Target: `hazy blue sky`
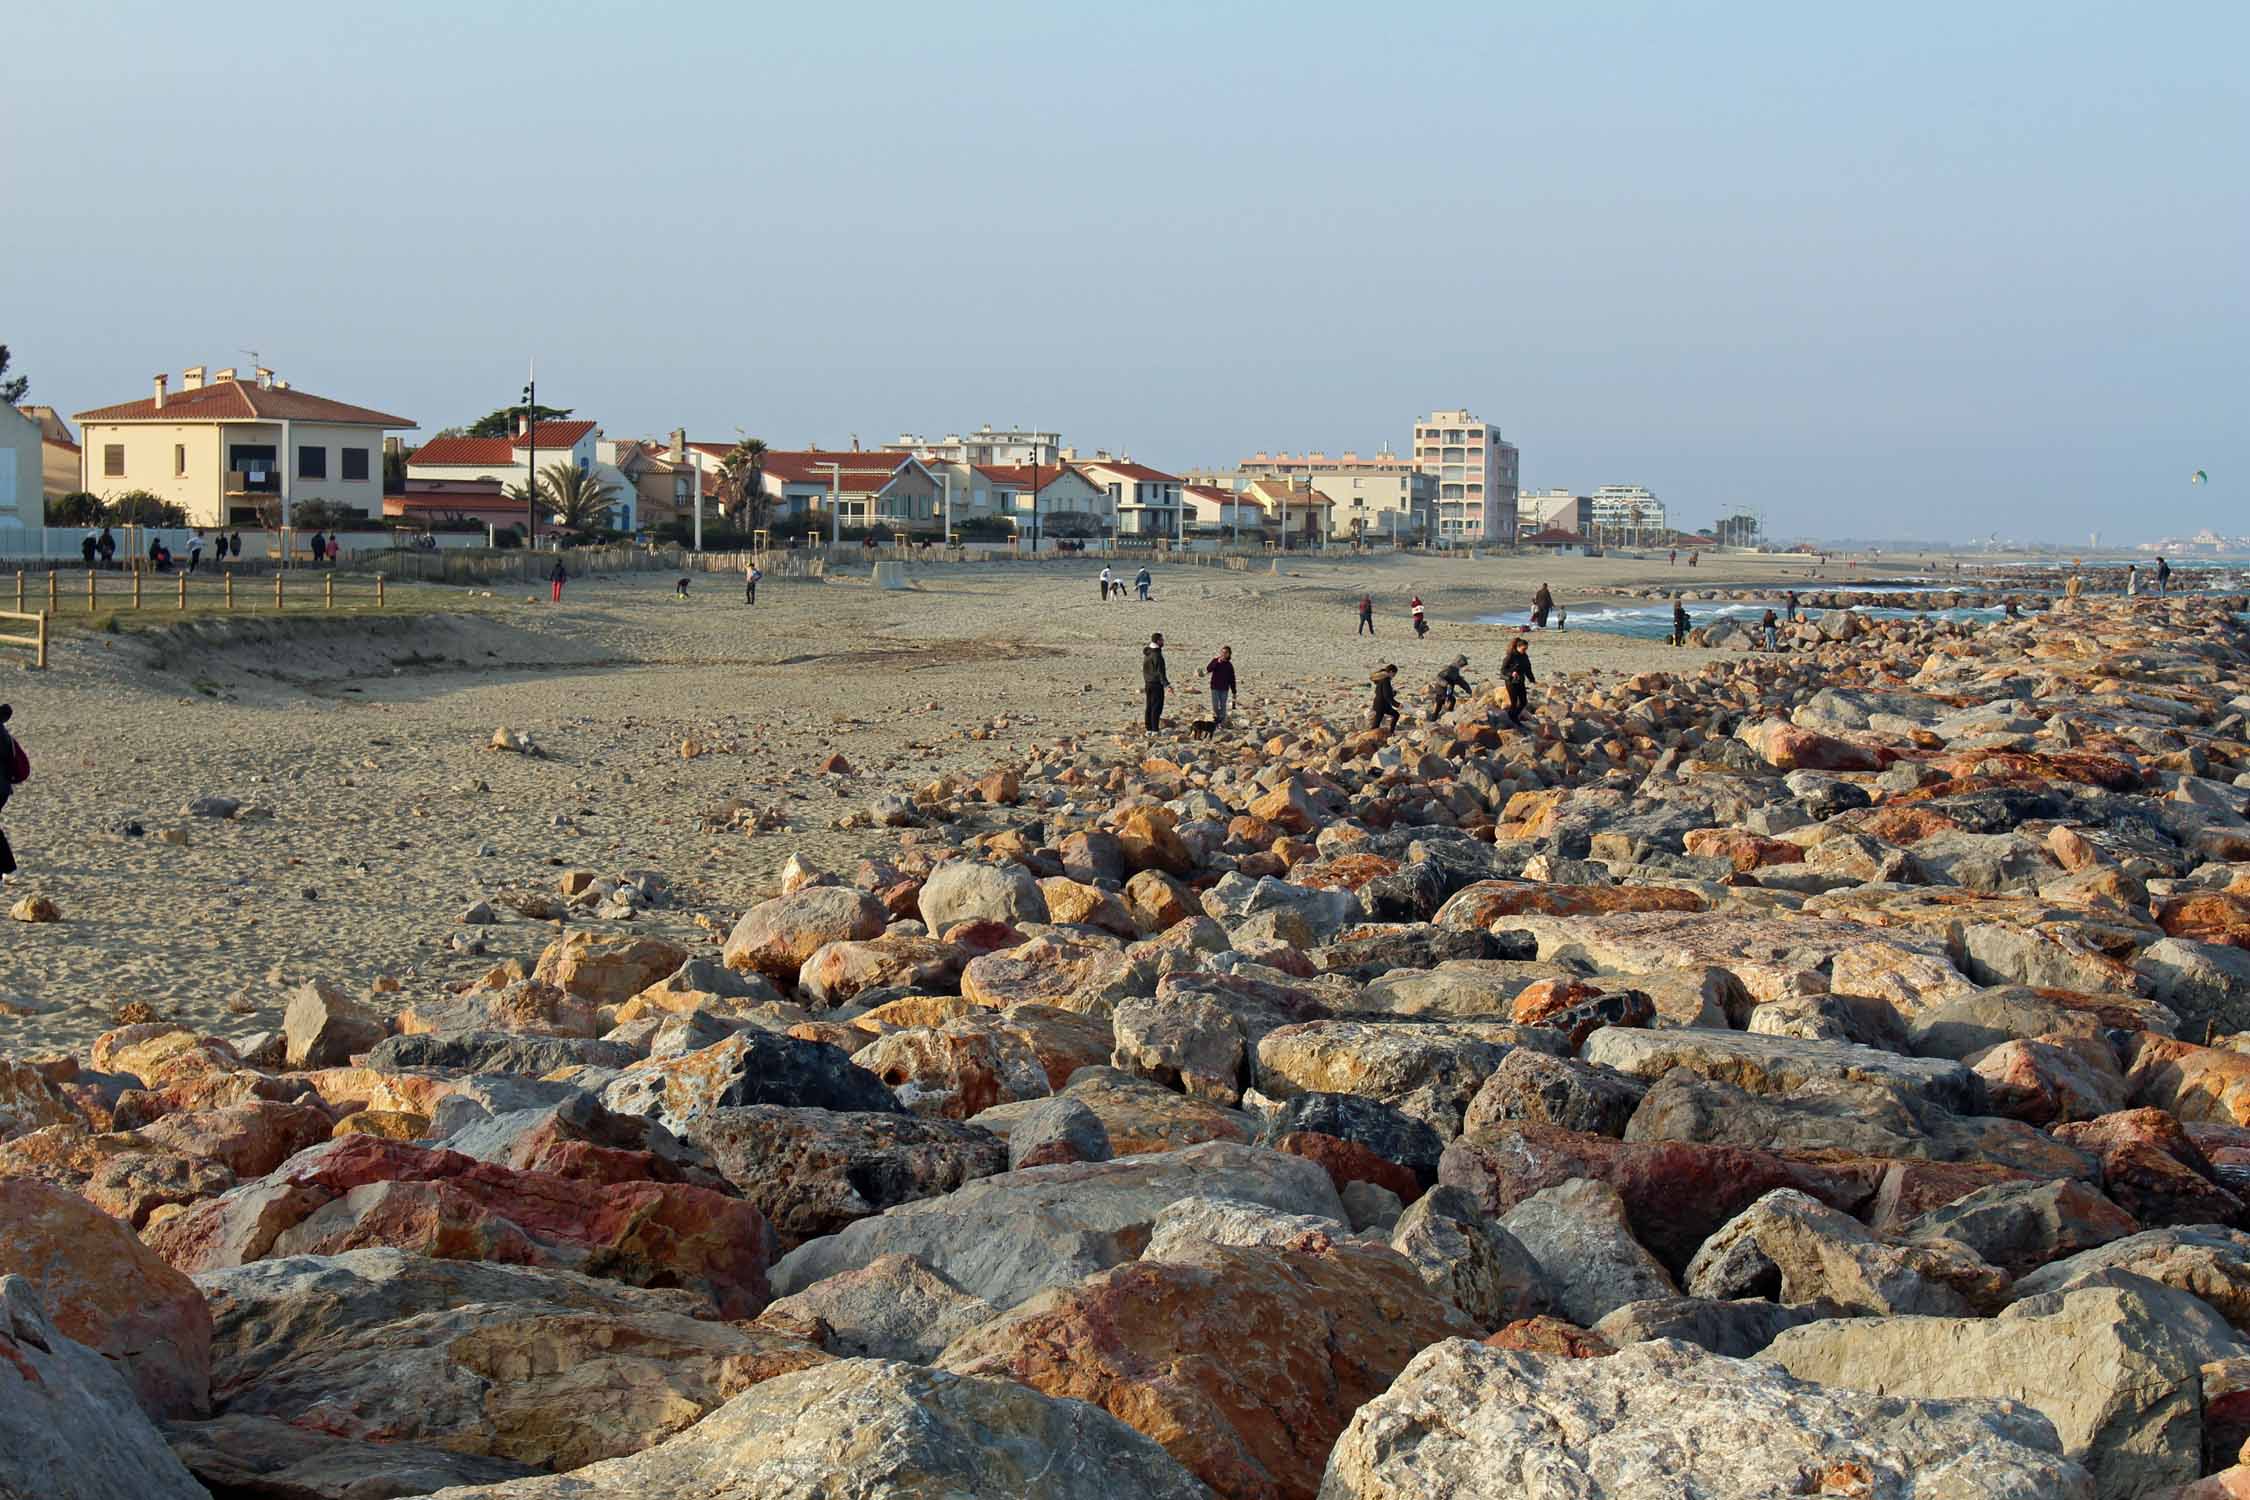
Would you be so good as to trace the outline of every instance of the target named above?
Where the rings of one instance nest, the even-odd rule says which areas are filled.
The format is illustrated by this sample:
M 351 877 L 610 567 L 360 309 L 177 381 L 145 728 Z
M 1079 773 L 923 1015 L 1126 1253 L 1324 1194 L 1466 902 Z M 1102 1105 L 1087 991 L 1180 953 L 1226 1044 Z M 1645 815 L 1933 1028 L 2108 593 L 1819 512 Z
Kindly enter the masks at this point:
M 1526 487 L 1648 483 L 1688 522 L 1747 503 L 1784 534 L 2145 537 L 2207 523 L 2249 531 L 2250 7 L 2239 3 L 1778 5 L 886 4 L 123 4 L 11 6 L 0 39 L 0 329 L 39 399 L 73 410 L 144 394 L 154 371 L 264 359 L 299 386 L 448 425 L 512 400 L 536 352 L 543 395 L 624 434 L 753 432 L 780 447 L 1024 423 L 1175 469 L 1274 448 L 1404 446 L 1416 413 L 1465 403 L 1521 445 Z

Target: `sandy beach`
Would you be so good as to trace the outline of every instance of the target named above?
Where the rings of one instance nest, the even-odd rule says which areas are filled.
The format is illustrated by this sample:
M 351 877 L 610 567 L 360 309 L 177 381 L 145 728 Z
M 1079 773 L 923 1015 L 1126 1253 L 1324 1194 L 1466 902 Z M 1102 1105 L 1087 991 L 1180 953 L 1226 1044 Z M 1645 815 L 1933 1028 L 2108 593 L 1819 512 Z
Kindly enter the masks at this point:
M 1270 733 L 1303 709 L 1362 703 L 1372 668 L 1395 661 L 1406 702 L 1457 652 L 1487 681 L 1513 627 L 1474 623 L 1479 615 L 1521 611 L 1542 579 L 1567 606 L 1578 591 L 1674 581 L 1708 587 L 1804 578 L 1804 559 L 1743 557 L 1673 568 L 1659 555 L 1586 559 L 1289 558 L 1275 571 L 1160 565 L 1151 603 L 1097 598 L 1099 562 L 916 566 L 908 592 L 874 591 L 858 576 L 822 582 L 767 581 L 753 610 L 730 575 L 698 575 L 684 603 L 665 573 L 574 582 L 560 609 L 521 590 L 399 589 L 393 619 L 247 616 L 174 625 L 154 610 L 115 633 L 62 630 L 49 673 L 9 670 L 1 680 L 37 769 L 5 814 L 24 872 L 8 891 L 50 895 L 66 915 L 58 925 L 7 924 L 0 954 L 0 1051 L 22 1056 L 84 1047 L 133 1002 L 192 1026 L 240 1034 L 275 1024 L 288 987 L 320 977 L 359 993 L 384 976 L 403 986 L 392 1006 L 507 957 L 532 957 L 556 929 L 503 911 L 500 926 L 463 927 L 470 904 L 512 888 L 552 891 L 564 870 L 666 872 L 677 904 L 635 919 L 650 931 L 703 938 L 767 892 L 792 851 L 844 870 L 896 834 L 831 828 L 841 814 L 948 772 L 982 773 L 1059 738 L 1139 733 L 1139 651 L 1151 630 L 1164 631 L 1175 685 L 1168 726 L 1207 711 L 1196 669 L 1232 644 L 1243 684 L 1236 734 Z M 1579 630 L 1535 638 L 1540 674 L 1694 667 L 1714 654 Z M 781 809 L 788 825 L 748 835 L 729 824 L 732 804 Z M 256 815 L 221 821 L 184 812 L 200 796 L 233 798 Z M 543 753 L 534 759 L 488 749 L 497 727 L 527 731 Z M 1413 638 L 1406 601 L 1419 592 L 1434 622 L 1427 640 Z M 1377 636 L 1354 636 L 1360 593 L 1376 598 Z M 854 775 L 820 775 L 829 754 L 844 754 Z

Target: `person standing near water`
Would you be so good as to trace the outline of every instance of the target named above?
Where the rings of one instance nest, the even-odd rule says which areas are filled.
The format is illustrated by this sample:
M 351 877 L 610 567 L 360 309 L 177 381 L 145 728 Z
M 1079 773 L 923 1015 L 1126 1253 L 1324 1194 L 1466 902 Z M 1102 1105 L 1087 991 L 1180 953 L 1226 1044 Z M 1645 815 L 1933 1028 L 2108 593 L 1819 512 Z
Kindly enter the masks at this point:
M 2169 565 L 2168 559 L 2160 556 L 2156 568 L 2156 590 L 2159 596 L 2166 595 L 2172 571 Z
M 1547 620 L 1554 604 L 1553 596 L 1547 584 L 1543 582 L 1533 597 L 1530 623 L 1535 629 L 1546 629 Z
M 0 703 L 0 809 L 4 809 L 15 787 L 28 776 L 29 765 L 28 760 L 5 727 L 12 716 L 12 707 Z M 16 873 L 17 867 L 4 830 L 0 830 L 0 884 Z
M 1676 647 L 1684 646 L 1687 642 L 1687 637 L 1690 626 L 1689 617 L 1684 607 L 1684 602 L 1676 596 L 1673 607 L 1671 644 Z
M 1167 668 L 1163 650 L 1164 640 L 1161 632 L 1153 633 L 1143 653 L 1144 724 L 1146 731 L 1152 734 L 1160 729 L 1165 692 L 1169 685 Z

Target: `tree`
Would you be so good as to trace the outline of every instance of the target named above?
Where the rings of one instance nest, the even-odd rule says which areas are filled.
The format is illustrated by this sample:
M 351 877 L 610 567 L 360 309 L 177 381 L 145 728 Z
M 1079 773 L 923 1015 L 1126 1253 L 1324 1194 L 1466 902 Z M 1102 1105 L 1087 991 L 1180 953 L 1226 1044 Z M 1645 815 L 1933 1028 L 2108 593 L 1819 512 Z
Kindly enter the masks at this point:
M 187 525 L 186 512 L 180 507 L 144 490 L 134 490 L 117 497 L 105 507 L 103 519 L 112 525 L 135 525 L 158 528 L 179 528 Z
M 104 505 L 99 496 L 82 490 L 62 495 L 47 507 L 51 523 L 63 526 L 91 526 L 100 522 L 104 512 Z
M 739 441 L 721 463 L 721 500 L 729 525 L 738 530 L 755 530 L 764 523 L 769 500 L 762 482 L 767 446 L 762 439 L 748 437 Z
M 519 404 L 494 411 L 468 427 L 463 435 L 476 438 L 508 437 L 515 433 L 519 417 L 534 409 Z M 569 418 L 571 409 L 557 409 L 540 404 L 535 409 L 537 422 L 543 423 Z
M 10 353 L 6 344 L 0 344 L 0 404 L 14 405 L 20 403 L 28 391 L 28 377 L 19 376 L 13 379 L 4 378 L 10 362 Z
M 595 477 L 590 471 L 569 463 L 558 463 L 550 466 L 542 473 L 539 484 L 544 503 L 557 526 L 572 530 L 608 529 L 611 524 L 611 512 L 618 495 L 616 487 Z

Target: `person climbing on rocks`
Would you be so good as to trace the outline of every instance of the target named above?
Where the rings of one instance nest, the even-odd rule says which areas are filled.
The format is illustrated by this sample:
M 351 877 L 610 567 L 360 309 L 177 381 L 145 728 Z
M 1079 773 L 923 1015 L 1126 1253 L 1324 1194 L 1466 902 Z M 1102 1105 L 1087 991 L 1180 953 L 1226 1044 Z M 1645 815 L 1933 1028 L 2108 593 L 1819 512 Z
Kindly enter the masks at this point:
M 1374 672 L 1371 677 L 1374 690 L 1371 706 L 1370 727 L 1396 729 L 1400 721 L 1400 713 L 1395 688 L 1396 664 L 1387 664 Z
M 1461 670 L 1469 663 L 1466 654 L 1456 656 L 1437 676 L 1432 685 L 1433 704 L 1428 721 L 1435 723 L 1440 715 L 1453 709 L 1461 698 L 1465 698 L 1473 689 Z
M 1511 642 L 1501 673 L 1508 703 L 1507 712 L 1511 726 L 1520 728 L 1523 714 L 1528 698 L 1528 684 L 1536 680 L 1526 642 L 1520 637 Z
M 1142 672 L 1144 695 L 1144 724 L 1146 731 L 1152 734 L 1160 730 L 1165 693 L 1169 685 L 1167 667 L 1164 655 L 1164 638 L 1161 632 L 1153 633 L 1143 653 Z

